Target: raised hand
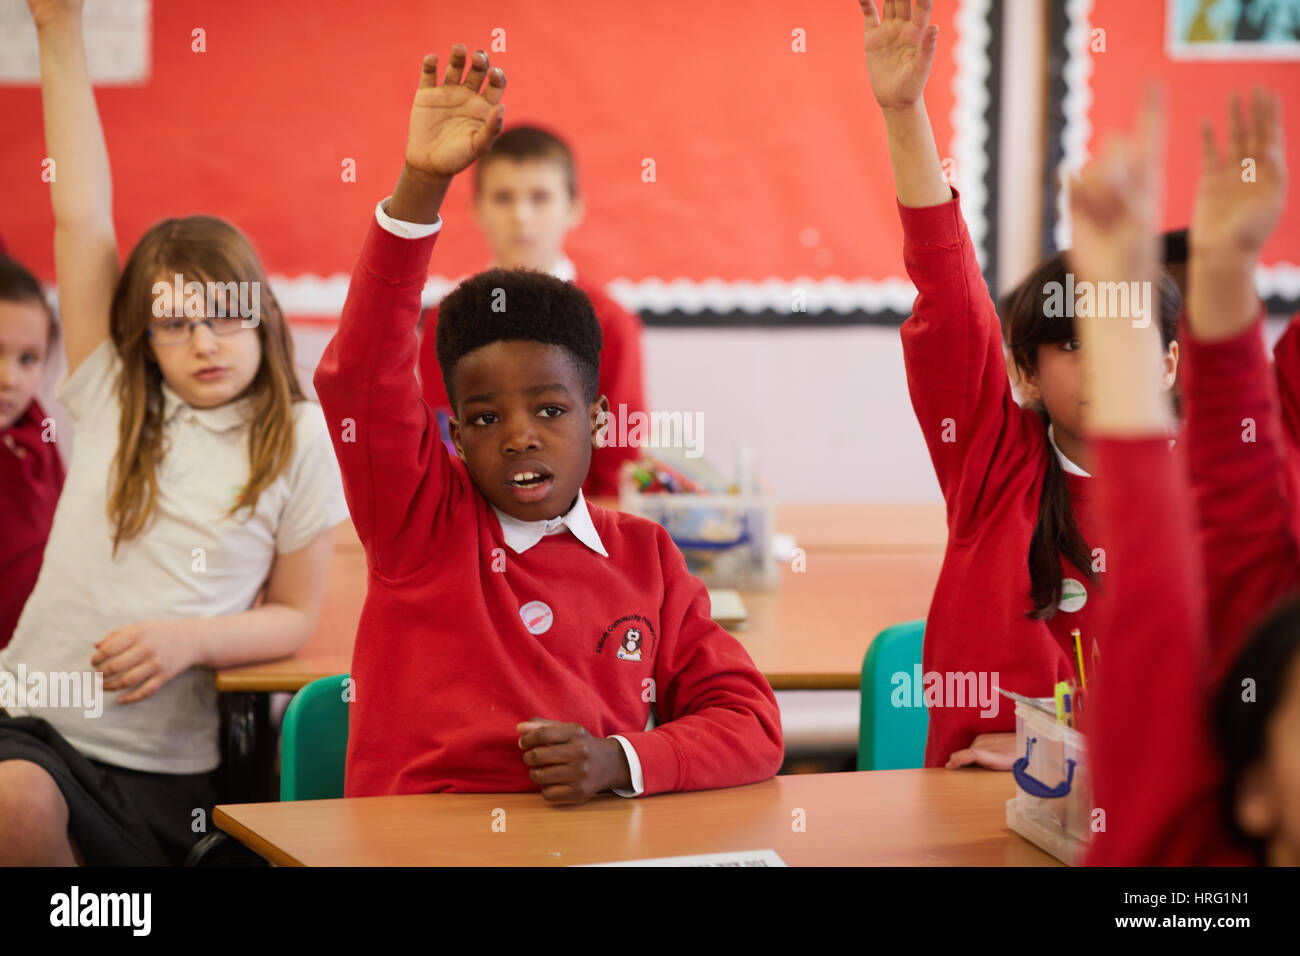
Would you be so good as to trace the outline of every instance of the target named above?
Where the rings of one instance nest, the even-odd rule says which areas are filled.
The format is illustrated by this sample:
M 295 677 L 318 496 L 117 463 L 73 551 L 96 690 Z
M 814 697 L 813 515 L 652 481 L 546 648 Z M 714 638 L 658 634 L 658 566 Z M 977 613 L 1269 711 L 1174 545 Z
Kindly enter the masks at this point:
M 1226 154 L 1220 154 L 1211 121 L 1202 120 L 1202 171 L 1197 189 L 1190 231 L 1191 243 L 1204 249 L 1218 251 L 1238 251 L 1257 256 L 1279 220 L 1285 202 L 1287 174 L 1278 96 L 1257 86 L 1252 92 L 1249 115 L 1244 111 L 1240 96 L 1234 93 L 1230 105 Z
M 1081 343 L 1087 400 L 1083 413 L 1091 435 L 1125 436 L 1158 434 L 1168 429 L 1172 421 L 1164 383 L 1166 375 L 1158 321 L 1159 266 L 1156 232 L 1160 222 L 1164 116 L 1157 91 L 1150 89 L 1141 110 L 1137 135 L 1114 142 L 1104 158 L 1090 166 L 1071 186 L 1070 205 L 1073 218 L 1074 245 L 1068 257 L 1078 288 L 1093 287 L 1092 307 L 1076 306 L 1075 325 Z M 1103 301 L 1103 289 L 1107 304 L 1121 288 L 1130 292 L 1115 303 L 1128 302 L 1128 315 L 1116 314 Z
M 442 82 L 437 81 L 438 58 L 432 54 L 425 57 L 420 82 L 411 111 L 406 156 L 408 166 L 433 178 L 449 179 L 466 168 L 486 152 L 502 126 L 505 107 L 500 101 L 506 85 L 505 73 L 499 68 L 489 70 L 488 55 L 482 51 L 475 52 L 466 71 L 466 47 L 457 43 L 453 48 Z
M 1163 154 L 1163 113 L 1157 93 L 1149 91 L 1140 114 L 1136 135 L 1112 139 L 1105 155 L 1069 183 L 1069 201 L 1074 241 L 1068 260 L 1077 276 L 1091 281 L 1151 279 L 1157 265 L 1155 233 L 1159 225 Z
M 937 42 L 938 26 L 928 24 L 934 0 L 881 0 L 881 13 L 873 0 L 858 0 L 866 21 L 865 48 L 870 85 L 877 102 L 883 110 L 905 110 L 920 101 L 932 66 Z

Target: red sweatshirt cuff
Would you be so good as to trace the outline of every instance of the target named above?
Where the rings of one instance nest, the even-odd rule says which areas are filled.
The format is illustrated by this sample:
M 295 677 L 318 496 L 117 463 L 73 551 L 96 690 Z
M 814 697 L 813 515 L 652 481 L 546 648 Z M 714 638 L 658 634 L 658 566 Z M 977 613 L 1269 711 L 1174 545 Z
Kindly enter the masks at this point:
M 961 243 L 965 228 L 960 206 L 960 195 L 954 187 L 952 200 L 938 205 L 925 207 L 909 207 L 895 200 L 904 232 L 905 245 L 953 247 Z
M 401 285 L 416 279 L 426 280 L 433 248 L 441 232 L 417 239 L 408 239 L 396 236 L 383 228 L 372 215 L 369 229 L 360 254 L 361 265 L 374 277 L 384 282 Z
M 621 734 L 633 747 L 641 764 L 644 787 L 643 796 L 680 790 L 684 783 L 684 758 L 675 741 L 668 735 L 653 730 Z

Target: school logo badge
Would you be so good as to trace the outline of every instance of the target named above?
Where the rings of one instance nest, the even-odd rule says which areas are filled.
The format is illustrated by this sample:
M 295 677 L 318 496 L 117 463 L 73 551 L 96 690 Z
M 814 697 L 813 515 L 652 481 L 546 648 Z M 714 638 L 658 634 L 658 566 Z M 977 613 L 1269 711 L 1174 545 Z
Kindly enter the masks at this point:
M 657 637 L 654 625 L 649 618 L 639 614 L 629 614 L 620 617 L 604 629 L 595 649 L 596 654 L 601 654 L 607 642 L 618 649 L 614 655 L 617 660 L 637 662 L 645 660 L 653 660 L 657 641 Z
M 618 660 L 641 661 L 642 632 L 638 628 L 628 627 L 624 632 L 616 655 Z
M 1058 606 L 1060 610 L 1067 612 L 1075 612 L 1079 610 L 1087 603 L 1087 592 L 1082 582 L 1066 576 L 1062 581 L 1061 597 Z
M 531 601 L 520 607 L 519 612 L 522 621 L 529 632 L 534 635 L 541 635 L 550 629 L 553 623 L 553 613 L 550 607 L 542 601 Z

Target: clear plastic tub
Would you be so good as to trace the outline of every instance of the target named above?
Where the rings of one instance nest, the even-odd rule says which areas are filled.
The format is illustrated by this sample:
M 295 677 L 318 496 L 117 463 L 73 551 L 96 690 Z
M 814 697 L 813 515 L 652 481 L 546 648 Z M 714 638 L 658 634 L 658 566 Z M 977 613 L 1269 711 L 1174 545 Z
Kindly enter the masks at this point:
M 779 582 L 780 572 L 772 552 L 772 538 L 775 516 L 775 501 L 769 497 L 748 495 L 706 495 L 675 493 L 640 494 L 625 483 L 620 490 L 619 506 L 621 510 L 648 518 L 664 526 L 684 556 L 690 571 L 700 577 L 711 588 L 774 589 Z
M 1006 806 L 1007 823 L 1011 828 L 1055 857 L 1071 865 L 1081 864 L 1092 832 L 1092 790 L 1085 737 L 1082 733 L 1056 721 L 1055 717 L 1022 702 L 1016 703 L 1017 760 L 1012 772 L 1016 782 L 1016 795 Z

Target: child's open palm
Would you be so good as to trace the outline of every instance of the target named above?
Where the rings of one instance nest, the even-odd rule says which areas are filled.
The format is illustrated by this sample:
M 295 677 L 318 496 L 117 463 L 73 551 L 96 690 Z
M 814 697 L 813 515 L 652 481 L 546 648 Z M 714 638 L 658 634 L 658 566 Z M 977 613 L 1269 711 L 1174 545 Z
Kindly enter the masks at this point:
M 1278 96 L 1256 86 L 1253 91 L 1250 114 L 1244 113 L 1240 97 L 1234 94 L 1231 100 L 1226 155 L 1220 154 L 1212 126 L 1207 119 L 1202 123 L 1202 173 L 1198 184 L 1190 232 L 1192 242 L 1203 248 L 1234 250 L 1257 255 L 1277 223 L 1285 202 L 1287 174 Z
M 421 80 L 411 110 L 406 157 L 409 166 L 433 177 L 448 179 L 465 169 L 486 152 L 502 125 L 505 107 L 500 101 L 506 85 L 505 73 L 499 68 L 489 71 L 487 53 L 476 51 L 466 73 L 466 47 L 458 43 L 453 48 L 441 85 L 437 77 L 438 57 L 432 54 L 424 58 Z
M 870 84 L 874 95 L 882 109 L 905 109 L 915 104 L 921 97 L 933 63 L 937 40 L 938 27 L 929 23 L 933 0 L 881 0 L 881 12 L 873 0 L 859 0 L 866 22 L 865 48 Z

